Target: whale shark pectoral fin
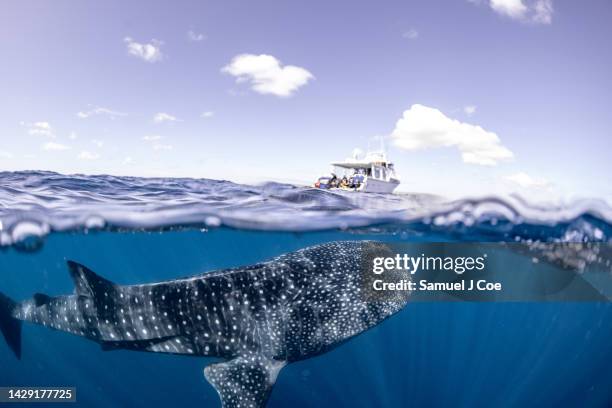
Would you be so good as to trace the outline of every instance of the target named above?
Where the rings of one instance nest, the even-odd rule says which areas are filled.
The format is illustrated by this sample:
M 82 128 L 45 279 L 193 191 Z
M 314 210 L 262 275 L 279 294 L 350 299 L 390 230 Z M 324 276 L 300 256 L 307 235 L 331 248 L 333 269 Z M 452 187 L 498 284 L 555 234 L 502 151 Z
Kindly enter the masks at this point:
M 67 263 L 70 273 L 75 285 L 75 290 L 77 295 L 89 297 L 95 297 L 95 293 L 110 292 L 116 287 L 114 283 L 101 277 L 85 266 L 73 261 L 68 260 Z
M 256 355 L 240 357 L 223 363 L 214 364 L 204 369 L 204 375 L 217 391 L 220 397 L 222 408 L 264 407 L 280 370 L 288 363 Z

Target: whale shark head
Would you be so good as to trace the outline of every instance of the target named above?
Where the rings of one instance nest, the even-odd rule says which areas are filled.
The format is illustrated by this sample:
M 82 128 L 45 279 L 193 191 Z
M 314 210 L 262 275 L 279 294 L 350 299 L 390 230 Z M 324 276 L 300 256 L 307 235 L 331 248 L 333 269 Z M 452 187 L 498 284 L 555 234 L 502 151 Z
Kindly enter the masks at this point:
M 391 244 L 373 241 L 361 241 L 360 267 L 359 271 L 361 280 L 361 297 L 367 302 L 373 305 L 381 305 L 386 308 L 387 313 L 392 314 L 400 310 L 406 305 L 410 298 L 411 292 L 408 288 L 408 283 L 414 279 L 409 271 L 395 266 L 391 267 L 385 267 L 383 272 L 381 272 L 380 260 L 393 259 L 397 256 L 397 249 Z

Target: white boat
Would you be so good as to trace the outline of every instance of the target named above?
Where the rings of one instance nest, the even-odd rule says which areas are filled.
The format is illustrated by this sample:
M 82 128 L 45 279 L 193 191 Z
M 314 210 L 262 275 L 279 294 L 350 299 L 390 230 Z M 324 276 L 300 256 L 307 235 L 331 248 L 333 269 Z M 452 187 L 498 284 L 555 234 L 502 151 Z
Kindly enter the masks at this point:
M 322 177 L 315 183 L 315 187 L 326 189 L 338 189 L 365 192 L 374 193 L 392 193 L 400 183 L 399 179 L 396 175 L 393 163 L 389 162 L 384 151 L 378 152 L 370 152 L 360 159 L 358 154 L 354 154 L 353 158 L 340 162 L 334 162 L 330 164 L 334 167 L 331 176 Z

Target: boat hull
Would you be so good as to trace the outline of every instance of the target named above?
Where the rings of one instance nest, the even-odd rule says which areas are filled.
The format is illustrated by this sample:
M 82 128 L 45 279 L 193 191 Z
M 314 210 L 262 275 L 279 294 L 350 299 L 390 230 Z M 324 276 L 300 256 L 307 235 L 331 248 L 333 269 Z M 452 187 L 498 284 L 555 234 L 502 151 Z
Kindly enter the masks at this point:
M 373 193 L 392 193 L 395 189 L 400 183 L 399 180 L 393 179 L 389 181 L 380 180 L 371 178 L 365 180 L 363 187 L 358 191 Z

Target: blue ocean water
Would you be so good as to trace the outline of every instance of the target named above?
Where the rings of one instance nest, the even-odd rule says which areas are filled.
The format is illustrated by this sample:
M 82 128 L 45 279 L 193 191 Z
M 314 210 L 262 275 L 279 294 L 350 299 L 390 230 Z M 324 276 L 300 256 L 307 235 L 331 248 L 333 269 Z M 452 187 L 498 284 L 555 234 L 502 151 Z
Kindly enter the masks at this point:
M 64 261 L 74 259 L 118 284 L 135 284 L 183 277 L 216 269 L 256 263 L 287 252 L 328 241 L 369 239 L 387 242 L 509 241 L 526 240 L 549 242 L 608 242 L 612 236 L 611 209 L 599 201 L 586 201 L 564 206 L 531 206 L 518 199 L 487 198 L 449 202 L 437 197 L 417 195 L 383 196 L 333 193 L 284 185 L 243 186 L 221 181 L 120 178 L 107 176 L 66 176 L 43 172 L 0 173 L 0 290 L 15 299 L 26 299 L 36 292 L 58 295 L 74 291 Z M 269 407 L 421 406 L 425 407 L 562 406 L 610 406 L 612 402 L 612 305 L 608 303 L 500 303 L 412 303 L 395 316 L 324 355 L 289 365 L 282 370 L 269 400 Z M 123 351 L 103 352 L 97 344 L 78 337 L 26 323 L 23 333 L 23 358 L 19 362 L 4 343 L 0 342 L 0 386 L 76 386 L 78 406 L 219 406 L 215 390 L 205 381 L 202 370 L 212 359 Z

